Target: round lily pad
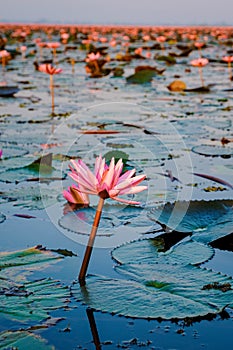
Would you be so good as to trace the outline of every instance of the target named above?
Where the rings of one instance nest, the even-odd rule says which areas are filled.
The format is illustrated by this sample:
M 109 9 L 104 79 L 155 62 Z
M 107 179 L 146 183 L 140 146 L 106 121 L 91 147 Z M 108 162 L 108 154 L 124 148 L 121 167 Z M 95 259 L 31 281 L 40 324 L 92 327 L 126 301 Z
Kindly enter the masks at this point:
M 223 146 L 205 145 L 200 145 L 192 148 L 192 151 L 201 155 L 208 156 L 216 157 L 218 156 L 225 157 L 229 157 L 233 155 L 233 147 L 227 146 Z

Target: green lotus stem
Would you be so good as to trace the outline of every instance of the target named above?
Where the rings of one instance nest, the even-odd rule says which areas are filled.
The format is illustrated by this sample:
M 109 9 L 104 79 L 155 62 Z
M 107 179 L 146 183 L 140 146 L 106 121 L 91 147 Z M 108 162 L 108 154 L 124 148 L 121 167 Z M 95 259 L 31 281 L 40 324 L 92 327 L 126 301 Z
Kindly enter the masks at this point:
M 78 279 L 81 286 L 83 286 L 86 284 L 85 280 L 86 272 L 88 267 L 92 252 L 96 235 L 100 220 L 104 203 L 104 199 L 100 197 L 95 216 L 91 231 L 86 249 L 81 267 Z

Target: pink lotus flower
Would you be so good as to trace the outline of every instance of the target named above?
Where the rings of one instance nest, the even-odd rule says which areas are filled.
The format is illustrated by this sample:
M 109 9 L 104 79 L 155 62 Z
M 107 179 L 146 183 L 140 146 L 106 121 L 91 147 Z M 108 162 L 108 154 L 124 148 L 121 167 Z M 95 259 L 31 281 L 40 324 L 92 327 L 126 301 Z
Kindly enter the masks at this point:
M 86 57 L 86 62 L 89 62 L 98 60 L 100 58 L 100 54 L 98 51 L 96 54 L 92 52 L 93 53 L 88 54 L 87 59 Z
M 100 156 L 96 158 L 95 167 L 94 173 L 92 173 L 85 163 L 81 160 L 75 161 L 76 160 L 71 160 L 73 167 L 70 167 L 71 169 L 70 177 L 80 185 L 78 191 L 88 194 L 98 195 L 104 199 L 110 198 L 117 201 L 129 204 L 139 204 L 139 202 L 124 199 L 117 197 L 120 195 L 135 194 L 144 190 L 147 189 L 147 186 L 136 186 L 140 183 L 146 178 L 146 175 L 142 175 L 134 176 L 136 170 L 134 169 L 127 171 L 122 175 L 123 163 L 121 159 L 116 163 L 113 157 L 109 166 L 105 163 L 105 159 Z
M 50 75 L 50 88 L 52 100 L 52 114 L 54 114 L 54 90 L 53 75 L 58 74 L 62 72 L 62 70 L 63 69 L 54 67 L 50 64 L 41 64 L 43 65 L 39 65 L 38 69 L 39 71 Z
M 59 47 L 60 47 L 61 44 L 58 42 L 47 42 L 46 45 L 48 48 L 55 49 Z
M 208 59 L 204 58 L 197 58 L 199 59 L 195 59 L 190 62 L 190 64 L 196 67 L 203 67 L 209 63 Z
M 114 158 L 112 158 L 109 167 L 106 163 L 104 159 L 100 156 L 96 158 L 94 173 L 90 170 L 86 164 L 81 160 L 76 161 L 71 159 L 72 167 L 70 167 L 71 171 L 69 174 L 72 179 L 78 183 L 78 186 L 69 189 L 69 193 L 65 192 L 65 196 L 71 200 L 71 195 L 73 190 L 78 192 L 83 195 L 86 194 L 92 194 L 97 195 L 100 197 L 94 220 L 83 260 L 79 274 L 79 282 L 81 286 L 85 285 L 85 278 L 92 251 L 101 216 L 105 198 L 110 198 L 117 201 L 129 204 L 139 204 L 139 202 L 124 199 L 117 197 L 120 195 L 135 194 L 147 189 L 147 186 L 138 186 L 146 177 L 146 175 L 142 175 L 134 176 L 136 171 L 135 169 L 129 170 L 122 174 L 123 165 L 122 158 L 115 164 Z
M 195 67 L 198 67 L 199 69 L 200 78 L 203 88 L 204 86 L 204 81 L 202 73 L 202 67 L 206 66 L 209 62 L 208 59 L 204 58 L 197 58 L 199 59 L 195 59 L 190 62 L 191 65 Z
M 63 193 L 64 198 L 70 203 L 75 204 L 79 204 L 88 205 L 89 203 L 89 198 L 87 194 L 80 191 L 79 187 L 75 185 L 73 185 L 69 187 L 68 190 L 64 190 Z
M 39 65 L 38 70 L 47 74 L 54 75 L 54 74 L 58 74 L 62 72 L 62 69 L 61 68 L 57 68 L 53 66 L 50 64 L 41 64 L 43 65 Z
M 229 63 L 233 62 L 233 56 L 225 56 L 221 59 L 224 61 L 228 63 L 231 62 Z
M 0 53 L 0 57 L 5 58 L 10 56 L 10 53 L 6 50 L 1 50 Z
M 1 148 L 0 151 L 0 159 L 1 159 L 3 152 Z

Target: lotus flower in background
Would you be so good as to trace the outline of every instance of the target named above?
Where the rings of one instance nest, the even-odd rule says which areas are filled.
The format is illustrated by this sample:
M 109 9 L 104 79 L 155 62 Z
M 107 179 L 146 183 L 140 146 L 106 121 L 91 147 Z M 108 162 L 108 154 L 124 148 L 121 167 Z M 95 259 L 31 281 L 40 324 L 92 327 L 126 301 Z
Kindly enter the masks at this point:
M 62 45 L 58 42 L 47 42 L 46 45 L 48 48 L 52 49 L 53 53 L 53 62 L 56 63 L 56 49 L 60 47 Z
M 112 157 L 109 167 L 101 156 L 96 158 L 94 171 L 93 173 L 82 160 L 74 161 L 76 160 L 71 160 L 72 167 L 70 167 L 71 171 L 70 176 L 78 185 L 74 190 L 71 187 L 69 191 L 71 194 L 73 190 L 78 192 L 83 196 L 89 194 L 97 195 L 100 197 L 93 224 L 86 249 L 79 275 L 79 279 L 80 285 L 85 285 L 85 278 L 93 247 L 98 227 L 100 220 L 105 199 L 110 198 L 114 200 L 128 204 L 140 204 L 138 202 L 117 197 L 120 195 L 135 194 L 147 189 L 147 186 L 138 186 L 146 177 L 146 175 L 142 175 L 134 176 L 136 171 L 135 169 L 129 170 L 122 174 L 123 166 L 123 162 L 120 158 L 115 165 L 115 159 Z M 66 197 L 71 199 L 70 194 L 65 192 Z
M 199 69 L 200 78 L 202 86 L 203 88 L 204 86 L 204 81 L 202 73 L 202 67 L 206 66 L 209 62 L 208 59 L 204 58 L 197 58 L 199 59 L 195 59 L 190 62 L 191 65 L 195 67 L 198 67 Z
M 228 63 L 229 78 L 231 82 L 232 79 L 232 73 L 231 64 L 233 61 L 233 56 L 225 56 L 221 59 L 224 61 Z
M 62 70 L 61 68 L 57 68 L 53 66 L 50 64 L 41 64 L 43 65 L 39 65 L 38 70 L 41 72 L 43 72 L 50 75 L 50 88 L 52 100 L 52 114 L 54 114 L 54 90 L 53 75 L 58 74 L 59 74 L 63 71 Z
M 0 55 L 2 62 L 2 71 L 3 75 L 5 74 L 5 70 L 6 60 L 10 57 L 10 53 L 6 50 L 2 50 L 0 51 Z

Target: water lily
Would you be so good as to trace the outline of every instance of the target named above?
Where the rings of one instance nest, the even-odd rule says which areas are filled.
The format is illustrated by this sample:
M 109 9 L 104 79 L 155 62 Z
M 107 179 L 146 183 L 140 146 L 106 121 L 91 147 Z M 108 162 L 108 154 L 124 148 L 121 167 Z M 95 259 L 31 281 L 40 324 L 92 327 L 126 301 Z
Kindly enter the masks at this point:
M 53 75 L 58 74 L 59 74 L 63 71 L 62 70 L 61 68 L 57 68 L 53 66 L 50 64 L 41 64 L 43 65 L 39 65 L 38 70 L 45 73 L 50 75 L 50 88 L 52 99 L 52 114 L 54 114 L 54 90 Z
M 10 57 L 10 53 L 6 50 L 2 50 L 0 51 L 0 55 L 2 62 L 2 72 L 4 76 L 5 71 L 6 59 Z
M 202 85 L 204 88 L 204 81 L 202 73 L 202 67 L 206 66 L 209 62 L 208 59 L 204 58 L 197 58 L 199 59 L 195 59 L 190 62 L 191 65 L 195 67 L 198 67 L 199 68 L 199 72 Z
M 71 173 L 68 175 L 79 185 L 74 189 L 81 194 L 79 195 L 90 194 L 97 195 L 100 197 L 88 243 L 80 271 L 79 276 L 79 281 L 81 285 L 85 285 L 85 277 L 92 251 L 97 231 L 101 216 L 104 203 L 104 200 L 110 198 L 114 200 L 128 204 L 141 204 L 135 201 L 119 198 L 120 195 L 135 194 L 147 189 L 147 186 L 138 186 L 146 177 L 146 175 L 142 175 L 134 176 L 137 170 L 133 169 L 122 173 L 123 167 L 123 162 L 120 158 L 115 165 L 115 159 L 112 158 L 109 166 L 106 164 L 105 159 L 100 156 L 96 158 L 94 172 L 92 172 L 86 164 L 81 160 L 76 161 L 71 159 Z

